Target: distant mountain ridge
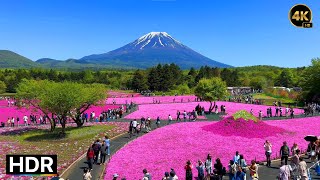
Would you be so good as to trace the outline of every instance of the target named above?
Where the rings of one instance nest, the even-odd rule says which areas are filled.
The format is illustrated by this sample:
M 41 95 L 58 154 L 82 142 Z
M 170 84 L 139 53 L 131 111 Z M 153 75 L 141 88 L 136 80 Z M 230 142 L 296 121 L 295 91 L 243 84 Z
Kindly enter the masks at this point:
M 37 67 L 38 65 L 38 64 L 31 60 L 25 57 L 11 51 L 7 50 L 0 50 L 0 67 L 3 68 L 26 68 Z
M 79 59 L 57 60 L 49 58 L 43 58 L 36 61 L 35 62 L 16 53 L 6 50 L 0 50 L 0 68 L 29 68 L 33 67 L 56 68 L 76 69 L 91 68 L 97 69 L 98 68 L 134 69 L 140 68 L 141 69 L 145 69 L 160 64 L 164 64 L 175 63 L 183 69 L 188 69 L 192 67 L 199 69 L 202 66 L 207 66 L 224 68 L 233 66 L 212 60 L 209 58 L 202 55 L 181 43 L 165 32 L 152 32 L 147 34 L 122 47 L 106 53 L 89 55 Z
M 189 67 L 199 68 L 206 65 L 216 67 L 232 67 L 229 65 L 212 60 L 194 51 L 173 38 L 168 33 L 164 32 L 151 32 L 122 47 L 104 54 L 99 54 L 82 57 L 79 61 L 82 62 L 87 62 L 105 64 L 114 64 L 112 63 L 120 64 L 123 66 L 130 65 L 139 68 L 147 68 L 153 66 L 157 64 L 174 63 L 180 66 L 181 68 L 186 69 L 191 68 Z

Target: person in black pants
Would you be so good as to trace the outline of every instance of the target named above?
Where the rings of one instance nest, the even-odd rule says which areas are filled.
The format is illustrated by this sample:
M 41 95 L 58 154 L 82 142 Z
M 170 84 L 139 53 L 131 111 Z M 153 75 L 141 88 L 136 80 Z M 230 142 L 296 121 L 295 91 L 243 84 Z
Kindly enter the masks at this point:
M 287 146 L 287 142 L 285 141 L 284 140 L 283 145 L 280 150 L 281 160 L 282 161 L 284 160 L 285 161 L 285 165 L 287 165 L 287 163 L 290 151 L 289 147 Z
M 93 148 L 94 154 L 94 164 L 97 164 L 98 163 L 98 159 L 101 147 L 100 141 L 98 138 L 94 144 Z
M 104 164 L 106 159 L 107 151 L 108 147 L 105 143 L 105 142 L 104 140 L 101 146 L 100 153 L 101 164 Z

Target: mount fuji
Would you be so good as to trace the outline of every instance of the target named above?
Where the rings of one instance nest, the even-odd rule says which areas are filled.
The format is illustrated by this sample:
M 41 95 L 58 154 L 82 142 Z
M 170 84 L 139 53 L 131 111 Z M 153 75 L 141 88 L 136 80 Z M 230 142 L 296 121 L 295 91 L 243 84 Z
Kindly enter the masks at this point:
M 187 69 L 192 67 L 199 68 L 206 65 L 213 67 L 232 67 L 226 64 L 215 61 L 204 56 L 200 54 L 188 47 L 184 45 L 180 42 L 165 32 L 151 32 L 124 46 L 104 54 L 97 54 L 86 56 L 78 60 L 77 59 L 77 63 L 86 64 L 98 64 L 103 66 L 124 67 L 143 68 L 147 68 L 159 64 L 174 63 L 178 65 L 183 69 Z

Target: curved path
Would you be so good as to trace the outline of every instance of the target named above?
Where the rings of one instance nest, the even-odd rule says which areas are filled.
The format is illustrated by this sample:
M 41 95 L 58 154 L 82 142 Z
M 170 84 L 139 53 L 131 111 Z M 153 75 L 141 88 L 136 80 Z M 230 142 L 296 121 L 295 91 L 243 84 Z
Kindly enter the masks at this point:
M 83 168 L 88 167 L 86 163 L 86 156 L 82 156 L 79 161 L 75 162 L 72 167 L 70 167 L 67 171 L 63 173 L 62 178 L 72 180 L 78 180 L 82 179 L 83 169 Z M 269 168 L 263 165 L 260 165 L 259 172 L 259 180 L 269 180 L 276 179 L 276 177 L 279 173 L 279 171 L 280 161 L 277 160 L 272 163 L 272 167 Z M 129 142 L 145 134 L 146 133 L 141 133 L 138 135 L 134 136 L 130 139 L 128 134 L 124 134 L 115 138 L 111 140 L 111 147 L 110 145 L 111 153 L 111 157 L 107 157 L 109 158 L 105 162 L 109 162 L 110 158 L 112 158 L 112 155 L 122 147 Z M 93 169 L 92 174 L 93 177 L 92 180 L 102 180 L 104 176 L 105 172 L 105 165 L 93 165 Z M 164 120 L 162 120 L 160 125 L 161 127 L 167 125 L 168 121 Z M 152 124 L 152 129 L 155 129 L 156 127 L 155 121 L 153 121 Z M 320 179 L 320 177 L 318 176 L 313 175 L 312 179 Z M 308 159 L 306 161 L 309 167 L 312 165 Z M 130 120 L 121 120 L 119 121 L 126 122 L 130 122 Z M 225 176 L 223 179 L 227 179 L 229 178 Z M 177 123 L 176 121 L 172 121 L 172 123 Z M 247 175 L 247 179 L 249 179 L 249 175 Z M 207 120 L 200 120 L 203 121 L 209 121 Z M 195 174 L 196 170 L 194 170 Z

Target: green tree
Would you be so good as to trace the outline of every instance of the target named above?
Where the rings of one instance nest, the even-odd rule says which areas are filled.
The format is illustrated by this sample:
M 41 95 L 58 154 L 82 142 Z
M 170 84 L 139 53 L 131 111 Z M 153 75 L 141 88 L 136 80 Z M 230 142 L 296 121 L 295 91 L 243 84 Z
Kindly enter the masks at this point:
M 278 77 L 278 78 L 275 84 L 277 86 L 288 87 L 292 87 L 293 83 L 293 76 L 292 72 L 288 69 L 284 69 Z
M 227 95 L 227 88 L 226 83 L 219 78 L 215 77 L 216 78 L 206 79 L 201 79 L 195 88 L 195 95 L 203 100 L 208 101 L 210 102 L 209 113 L 211 113 L 214 107 L 213 106 L 212 102 L 218 100 L 224 99 Z
M 255 89 L 265 89 L 267 86 L 267 82 L 266 78 L 260 76 L 258 77 L 253 77 L 250 82 L 250 87 L 254 88 Z
M 80 119 L 80 115 L 86 110 L 92 106 L 99 104 L 100 101 L 105 99 L 106 95 L 106 90 L 100 85 L 88 85 L 70 82 L 63 82 L 59 83 L 46 80 L 41 81 L 31 80 L 23 80 L 19 85 L 17 89 L 17 93 L 16 97 L 27 105 L 27 107 L 31 107 L 36 109 L 40 111 L 47 116 L 51 125 L 51 132 L 56 128 L 55 120 L 51 117 L 55 116 L 57 117 L 62 127 L 62 134 L 66 133 L 65 132 L 66 119 L 69 117 L 73 119 L 77 124 L 78 126 L 82 126 L 83 123 Z
M 5 83 L 2 81 L 0 81 L 0 94 L 6 92 L 6 88 L 7 88 Z
M 308 100 L 315 101 L 320 101 L 320 74 L 319 76 L 320 68 L 320 58 L 315 58 L 317 59 L 312 59 L 312 65 L 304 69 L 302 76 L 301 82 L 300 84 L 304 93 L 304 97 Z
M 138 92 L 141 91 L 147 90 L 148 89 L 147 80 L 146 74 L 142 71 L 140 70 L 136 70 L 133 76 L 131 84 L 132 89 Z

